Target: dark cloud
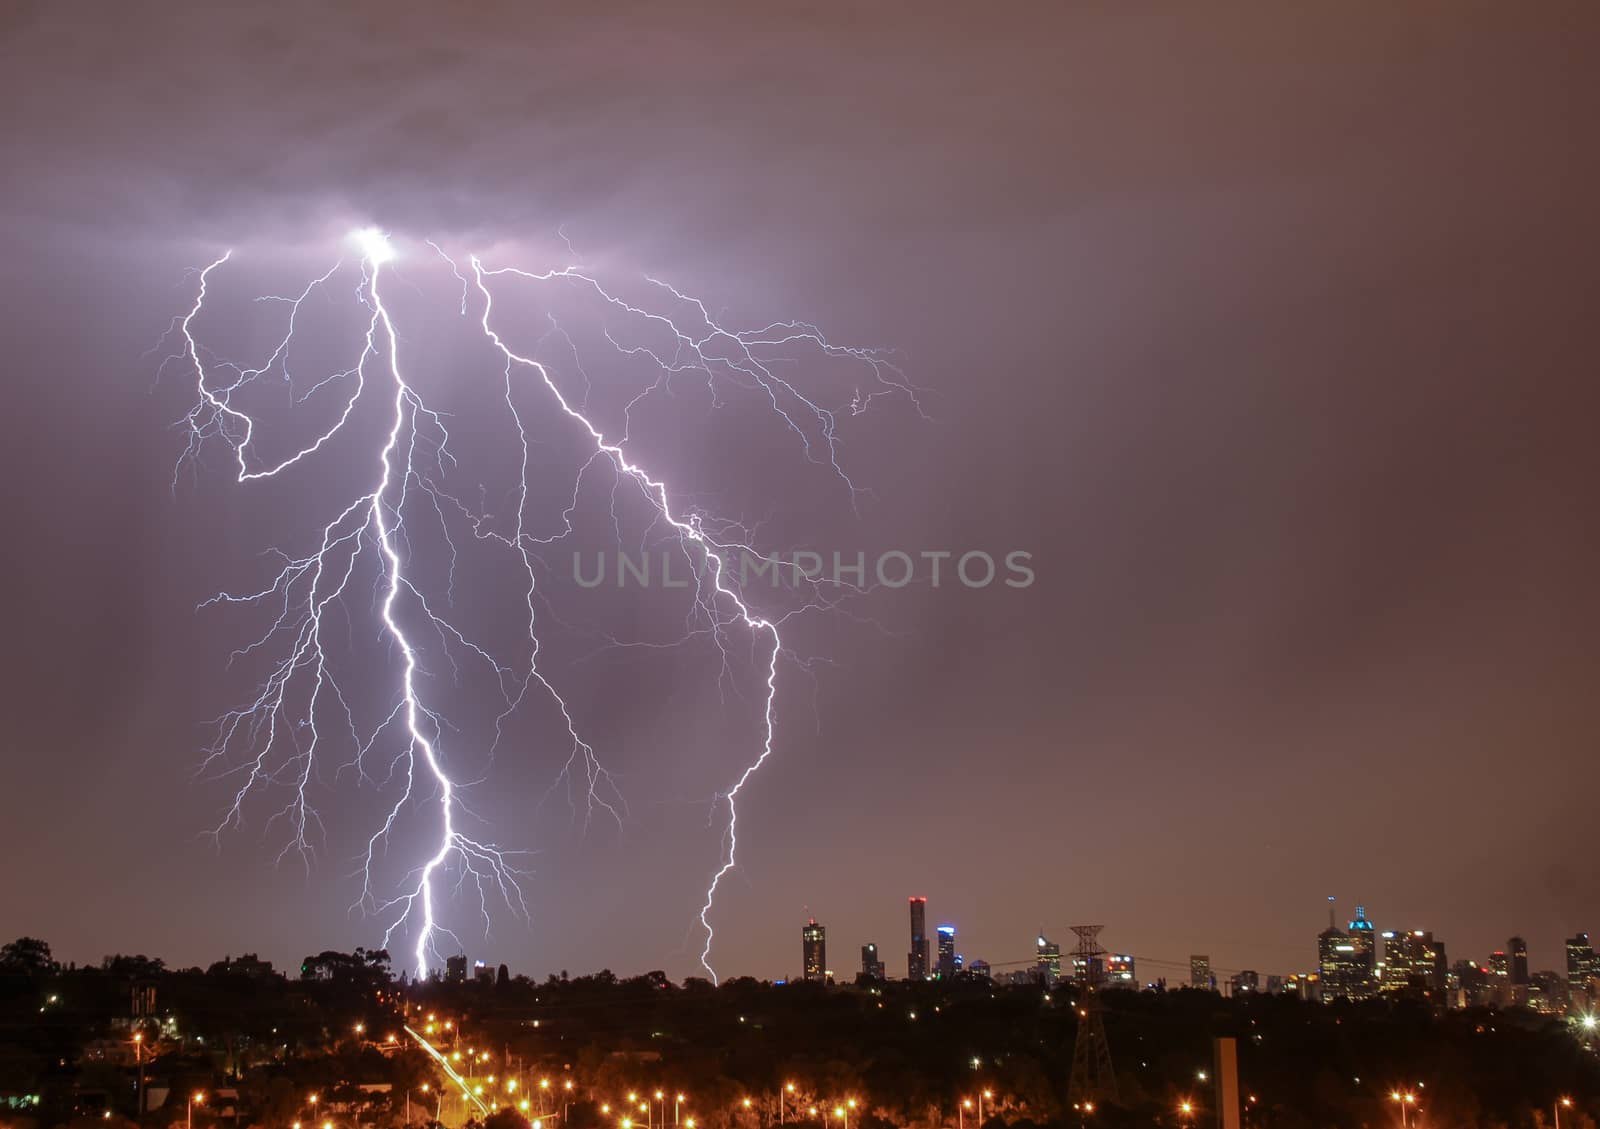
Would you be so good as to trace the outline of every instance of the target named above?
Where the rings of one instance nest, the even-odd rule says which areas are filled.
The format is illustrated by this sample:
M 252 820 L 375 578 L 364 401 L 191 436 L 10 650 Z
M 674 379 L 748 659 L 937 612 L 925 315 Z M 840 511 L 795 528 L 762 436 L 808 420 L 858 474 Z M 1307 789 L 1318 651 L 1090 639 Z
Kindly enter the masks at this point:
M 638 5 L 596 10 L 531 6 L 36 4 L 8 10 L 0 68 L 9 406 L 4 425 L 11 591 L 3 841 L 17 858 L 9 917 L 80 959 L 138 947 L 187 961 L 254 947 L 286 960 L 308 945 L 369 942 L 372 926 L 345 915 L 347 859 L 274 872 L 257 825 L 213 855 L 196 839 L 221 797 L 190 778 L 204 720 L 228 704 L 215 666 L 236 635 L 191 608 L 260 549 L 255 514 L 216 474 L 174 498 L 167 489 L 183 395 L 140 358 L 192 291 L 184 272 L 222 244 L 247 249 L 263 278 L 321 261 L 343 230 L 366 220 L 499 253 L 549 259 L 561 225 L 589 261 L 621 278 L 648 271 L 681 280 L 745 322 L 793 313 L 851 340 L 896 344 L 930 396 L 931 423 L 891 404 L 846 433 L 851 473 L 878 495 L 859 522 L 807 479 L 778 520 L 851 547 L 1032 549 L 1040 581 L 1026 592 L 913 591 L 872 603 L 885 635 L 842 624 L 807 640 L 842 661 L 788 701 L 797 724 L 749 797 L 745 881 L 729 887 L 720 920 L 725 968 L 771 974 L 793 968 L 802 905 L 829 923 L 838 969 L 864 939 L 898 953 L 903 895 L 926 892 L 972 953 L 999 961 L 1026 956 L 1033 929 L 1104 919 L 1108 943 L 1137 953 L 1286 971 L 1309 965 L 1323 895 L 1363 896 L 1382 925 L 1429 927 L 1465 956 L 1522 932 L 1548 965 L 1565 931 L 1600 927 L 1585 832 L 1593 769 L 1597 543 L 1591 342 L 1598 169 L 1584 123 L 1598 23 L 1585 6 L 1170 9 L 1052 5 Z M 543 841 L 534 931 L 499 930 L 491 954 L 523 967 L 689 968 L 691 903 L 716 852 L 700 799 L 742 750 L 651 767 L 656 726 L 694 731 L 670 695 L 647 717 L 614 723 L 616 756 L 634 767 L 635 822 L 626 835 Z M 603 663 L 574 668 L 585 696 L 668 676 Z M 732 439 L 730 475 L 755 464 Z

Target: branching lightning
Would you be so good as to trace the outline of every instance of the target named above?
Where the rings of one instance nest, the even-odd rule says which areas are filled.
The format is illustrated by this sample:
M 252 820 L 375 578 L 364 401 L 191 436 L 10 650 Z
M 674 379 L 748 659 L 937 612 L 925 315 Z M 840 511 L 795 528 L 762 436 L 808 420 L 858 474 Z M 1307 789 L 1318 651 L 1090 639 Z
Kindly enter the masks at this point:
M 466 271 L 431 241 L 461 283 L 460 315 L 473 318 L 502 365 L 500 395 L 519 444 L 514 521 L 506 529 L 446 488 L 454 462 L 444 415 L 429 408 L 402 362 L 402 342 L 380 284 L 396 252 L 387 234 L 371 228 L 355 233 L 356 261 L 336 263 L 294 295 L 261 300 L 287 309 L 286 327 L 262 364 L 248 367 L 216 357 L 200 336 L 213 277 L 232 262 L 228 252 L 200 270 L 194 303 L 173 325 L 180 349 L 168 360 L 188 372 L 197 398 L 180 423 L 188 438 L 173 481 L 213 443 L 227 446 L 238 484 L 313 472 L 317 459 L 337 443 L 360 450 L 362 413 L 381 419 L 366 486 L 334 506 L 305 552 L 276 552 L 277 570 L 263 588 L 214 596 L 201 606 L 240 605 L 268 609 L 269 628 L 233 655 L 266 660 L 266 674 L 248 701 L 221 716 L 202 767 L 237 781 L 214 836 L 243 826 L 246 806 L 256 794 L 284 787 L 289 801 L 269 819 L 289 828 L 279 859 L 295 853 L 309 866 L 322 824 L 311 797 L 330 746 L 353 750 L 332 768 L 398 791 L 366 843 L 357 908 L 382 920 L 385 946 L 402 931 L 415 937 L 415 969 L 420 976 L 440 962 L 444 937 L 460 943 L 443 920 L 447 881 L 473 889 L 486 929 L 492 903 L 529 917 L 517 852 L 467 830 L 475 817 L 464 801 L 471 784 L 446 762 L 446 722 L 425 698 L 417 632 L 425 632 L 450 660 L 481 664 L 504 701 L 495 734 L 532 694 L 544 696 L 560 713 L 566 752 L 556 780 L 583 791 L 585 817 L 626 818 L 621 792 L 541 661 L 537 557 L 571 532 L 586 474 L 603 465 L 613 474 L 612 520 L 618 531 L 616 485 L 635 493 L 693 568 L 692 614 L 685 634 L 712 640 L 726 676 L 734 667 L 737 637 L 755 649 L 763 688 L 756 753 L 713 805 L 713 816 L 725 808 L 721 849 L 697 916 L 705 938 L 699 961 L 714 979 L 712 918 L 719 886 L 738 865 L 739 797 L 776 748 L 780 664 L 788 656 L 780 630 L 798 612 L 833 605 L 812 577 L 813 596 L 799 608 L 762 612 L 726 561 L 737 550 L 783 567 L 778 558 L 756 554 L 742 525 L 712 521 L 627 453 L 635 407 L 688 373 L 706 385 L 714 405 L 732 388 L 755 393 L 794 436 L 801 454 L 836 476 L 855 505 L 861 493 L 840 464 L 838 416 L 777 371 L 787 352 L 803 349 L 860 368 L 871 382 L 848 405 L 853 414 L 885 395 L 902 395 L 920 411 L 916 391 L 881 351 L 831 344 L 815 326 L 789 320 L 745 332 L 721 326 L 703 302 L 660 280 L 646 280 L 661 302 L 652 308 L 624 299 L 589 272 L 571 265 L 538 273 L 466 258 Z M 658 376 L 626 403 L 614 433 L 588 407 L 590 381 L 572 346 L 574 381 L 509 343 L 499 312 L 511 285 L 564 288 L 635 334 L 603 333 L 618 357 L 647 362 Z M 518 661 L 503 661 L 458 629 L 444 613 L 451 599 L 428 598 L 414 568 L 414 526 L 441 530 L 453 584 L 457 551 L 447 517 L 467 522 L 474 538 L 509 550 L 522 576 L 527 649 Z M 335 608 L 346 618 L 358 577 L 373 576 L 372 616 L 399 670 L 386 713 L 364 729 L 324 644 Z M 546 533 L 529 528 L 530 439 L 523 412 L 531 392 L 570 422 L 591 452 L 578 468 L 562 527 Z M 326 296 L 350 273 L 364 328 L 352 363 L 300 387 L 290 369 L 298 320 L 312 295 Z M 291 387 L 295 404 L 332 404 L 331 421 L 278 457 L 263 456 L 246 390 L 271 379 Z M 426 815 L 437 831 L 398 889 L 382 889 L 374 871 L 402 820 Z M 552 318 L 548 333 L 565 335 Z

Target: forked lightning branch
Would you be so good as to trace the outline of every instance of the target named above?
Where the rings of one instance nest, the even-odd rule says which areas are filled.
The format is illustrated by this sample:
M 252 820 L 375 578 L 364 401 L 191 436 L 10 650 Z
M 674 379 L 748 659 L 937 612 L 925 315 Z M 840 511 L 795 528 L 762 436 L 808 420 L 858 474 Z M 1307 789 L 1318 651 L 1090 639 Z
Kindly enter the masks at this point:
M 789 362 L 806 353 L 860 370 L 847 413 L 860 413 L 882 396 L 901 397 L 919 410 L 915 390 L 881 351 L 832 343 L 813 325 L 788 320 L 744 330 L 722 326 L 703 301 L 657 279 L 641 281 L 652 302 L 624 296 L 577 265 L 535 272 L 470 256 L 459 262 L 430 241 L 404 245 L 405 254 L 442 258 L 461 284 L 459 316 L 470 319 L 497 361 L 483 376 L 482 401 L 505 413 L 519 474 L 510 521 L 491 521 L 455 492 L 449 416 L 431 407 L 410 372 L 407 335 L 388 302 L 399 250 L 388 234 L 368 227 L 351 235 L 349 252 L 290 296 L 271 296 L 257 314 L 277 318 L 266 355 L 248 363 L 207 347 L 213 285 L 238 262 L 227 252 L 200 271 L 193 303 L 174 323 L 174 363 L 186 371 L 196 398 L 180 422 L 187 438 L 179 469 L 220 444 L 240 489 L 288 475 L 333 484 L 327 460 L 367 466 L 357 487 L 341 498 L 332 486 L 306 491 L 323 509 L 298 546 L 272 546 L 276 568 L 265 587 L 216 594 L 202 606 L 244 605 L 268 614 L 269 627 L 234 653 L 265 661 L 266 673 L 246 700 L 221 715 L 203 767 L 233 783 L 215 835 L 240 829 L 258 800 L 273 812 L 269 825 L 286 829 L 281 854 L 309 858 L 324 827 L 314 789 L 325 767 L 356 766 L 355 779 L 366 782 L 369 761 L 397 785 L 364 836 L 357 907 L 382 921 L 384 945 L 409 937 L 419 976 L 437 966 L 466 918 L 486 928 L 492 911 L 529 917 L 520 845 L 480 831 L 468 803 L 472 782 L 458 764 L 457 729 L 429 695 L 418 656 L 426 642 L 479 666 L 498 691 L 494 733 L 538 697 L 562 720 L 536 755 L 549 755 L 553 778 L 582 796 L 584 818 L 625 818 L 625 803 L 601 750 L 590 743 L 562 691 L 562 673 L 541 662 L 540 554 L 572 532 L 584 477 L 600 465 L 645 506 L 685 557 L 707 563 L 692 584 L 693 633 L 713 640 L 723 665 L 752 662 L 763 696 L 743 767 L 713 801 L 722 837 L 697 917 L 704 934 L 700 961 L 712 976 L 713 912 L 720 883 L 738 863 L 740 795 L 776 747 L 779 681 L 788 657 L 781 630 L 797 609 L 767 610 L 723 562 L 738 554 L 762 556 L 742 527 L 702 512 L 675 493 L 666 468 L 647 466 L 633 455 L 633 408 L 685 377 L 752 397 L 790 433 L 794 455 L 824 467 L 854 504 L 858 492 L 840 463 L 839 414 L 800 386 Z M 520 310 L 502 292 L 513 282 L 560 291 L 608 322 L 604 337 L 617 362 L 646 363 L 653 375 L 609 421 L 588 407 L 589 368 L 568 374 L 515 348 Z M 294 389 L 298 403 L 314 395 L 335 407 L 301 437 L 260 442 L 266 424 L 250 395 L 259 385 L 286 381 L 302 313 L 312 295 L 345 303 L 360 331 L 356 357 Z M 448 593 L 431 589 L 424 553 L 455 561 L 463 551 L 503 553 L 521 579 L 505 596 L 527 633 L 514 654 L 495 653 L 452 621 Z M 577 436 L 585 456 L 572 467 L 572 501 L 556 528 L 533 528 L 529 402 Z M 396 669 L 378 718 L 363 725 L 333 637 L 364 617 L 387 644 Z M 378 860 L 394 851 L 411 860 L 398 884 L 380 878 Z M 373 439 L 352 421 L 364 411 L 384 420 Z M 404 821 L 420 814 L 435 831 L 420 843 Z M 470 541 L 452 536 L 446 514 L 468 523 Z M 821 593 L 805 610 L 831 602 Z

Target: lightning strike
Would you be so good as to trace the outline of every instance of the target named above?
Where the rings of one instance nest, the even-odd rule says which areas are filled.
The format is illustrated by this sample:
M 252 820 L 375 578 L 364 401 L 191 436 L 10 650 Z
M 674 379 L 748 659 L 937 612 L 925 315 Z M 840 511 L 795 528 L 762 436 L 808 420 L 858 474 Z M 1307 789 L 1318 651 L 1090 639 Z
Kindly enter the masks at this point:
M 493 904 L 529 920 L 517 852 L 466 829 L 477 818 L 464 801 L 472 783 L 450 767 L 444 717 L 427 703 L 417 631 L 425 631 L 460 674 L 460 660 L 481 665 L 505 704 L 494 720 L 493 750 L 530 694 L 542 695 L 559 712 L 565 753 L 555 781 L 584 790 L 584 824 L 601 814 L 621 825 L 627 815 L 619 789 L 541 661 L 539 554 L 572 533 L 585 477 L 602 465 L 639 500 L 696 570 L 685 638 L 710 638 L 727 679 L 735 666 L 737 637 L 756 650 L 762 690 L 754 752 L 732 784 L 711 800 L 712 817 L 725 810 L 720 850 L 696 918 L 705 938 L 698 960 L 713 979 L 714 910 L 719 887 L 739 863 L 739 796 L 776 750 L 780 659 L 790 658 L 780 628 L 801 612 L 833 608 L 817 579 L 802 574 L 814 596 L 796 608 L 761 611 L 727 562 L 738 551 L 783 568 L 779 557 L 755 553 L 741 524 L 719 522 L 681 500 L 663 477 L 627 454 L 636 407 L 690 374 L 708 390 L 714 407 L 735 391 L 755 393 L 786 427 L 802 457 L 826 468 L 856 505 L 862 493 L 842 469 L 838 416 L 778 370 L 796 349 L 856 367 L 872 383 L 854 395 L 848 412 L 858 414 L 882 396 L 901 395 L 921 412 L 916 390 L 883 351 L 831 343 L 813 324 L 788 320 L 745 331 L 722 326 L 703 301 L 657 279 L 644 280 L 660 304 L 626 300 L 589 271 L 572 265 L 541 271 L 486 266 L 478 255 L 468 256 L 466 274 L 437 243 L 427 242 L 461 282 L 459 315 L 472 318 L 501 364 L 499 395 L 515 433 L 519 466 L 510 529 L 445 489 L 455 463 L 444 415 L 430 408 L 402 365 L 402 340 L 380 284 L 399 256 L 387 232 L 369 226 L 353 233 L 354 267 L 341 259 L 293 296 L 268 295 L 262 302 L 287 308 L 284 330 L 262 363 L 250 367 L 217 357 L 199 336 L 215 274 L 233 261 L 231 250 L 200 270 L 193 304 L 174 324 L 181 346 L 166 362 L 181 364 L 193 381 L 196 400 L 179 422 L 188 437 L 173 479 L 218 441 L 229 450 L 238 485 L 300 473 L 337 442 L 360 448 L 359 415 L 380 412 L 370 479 L 333 509 L 303 553 L 274 552 L 278 568 L 263 588 L 215 595 L 200 606 L 236 605 L 268 609 L 268 629 L 232 656 L 267 659 L 267 671 L 251 698 L 221 716 L 201 769 L 237 781 L 214 838 L 241 827 L 253 796 L 285 788 L 290 798 L 267 822 L 285 821 L 289 832 L 279 860 L 295 853 L 309 867 L 323 823 L 311 799 L 333 741 L 352 750 L 333 770 L 396 792 L 365 844 L 355 907 L 383 922 L 385 947 L 402 932 L 414 936 L 415 972 L 422 977 L 440 961 L 445 937 L 460 944 L 442 908 L 450 884 L 473 889 L 485 931 Z M 657 377 L 626 402 L 612 431 L 588 407 L 591 383 L 573 340 L 550 314 L 546 336 L 562 338 L 573 357 L 574 389 L 549 362 L 509 344 L 496 293 L 512 284 L 565 289 L 633 332 L 602 330 L 616 356 L 653 366 Z M 502 661 L 448 619 L 458 553 L 447 519 L 465 520 L 474 539 L 509 550 L 523 580 L 520 602 L 527 643 L 519 662 Z M 358 576 L 372 575 L 374 623 L 399 667 L 387 711 L 364 730 L 329 652 L 326 631 L 336 610 L 347 619 Z M 560 529 L 530 529 L 530 439 L 522 405 L 531 391 L 569 423 L 587 446 Z M 299 320 L 312 298 L 337 300 L 335 280 L 353 271 L 362 327 L 353 361 L 299 388 L 290 366 Z M 258 418 L 247 404 L 252 389 L 273 380 L 291 387 L 295 405 L 332 403 L 331 420 L 285 454 L 268 457 L 257 448 Z M 382 889 L 375 872 L 402 820 L 427 815 L 436 831 L 397 889 Z M 441 530 L 451 578 L 442 606 L 416 577 L 413 525 Z M 610 518 L 621 541 L 615 484 Z

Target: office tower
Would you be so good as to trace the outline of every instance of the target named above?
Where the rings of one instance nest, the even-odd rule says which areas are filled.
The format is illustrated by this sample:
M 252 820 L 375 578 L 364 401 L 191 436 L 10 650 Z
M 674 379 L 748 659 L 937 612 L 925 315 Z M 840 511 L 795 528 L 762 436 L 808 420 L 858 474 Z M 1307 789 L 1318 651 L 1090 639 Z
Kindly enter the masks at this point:
M 861 947 L 861 975 L 867 979 L 881 981 L 885 979 L 885 964 L 879 955 L 876 943 L 867 943 Z
M 1337 928 L 1334 921 L 1334 898 L 1329 897 L 1329 926 L 1318 937 L 1319 976 L 1323 998 L 1329 1000 L 1342 998 L 1363 999 L 1371 997 L 1376 992 L 1376 933 L 1362 906 L 1357 907 L 1356 918 L 1349 923 L 1349 934 Z
M 1236 997 L 1259 992 L 1260 988 L 1260 977 L 1258 972 L 1254 970 L 1243 970 L 1230 978 L 1231 996 Z
M 1036 975 L 1048 986 L 1054 986 L 1061 980 L 1061 951 L 1059 943 L 1046 939 L 1041 930 L 1036 939 Z
M 1212 976 L 1209 956 L 1203 954 L 1191 955 L 1190 962 L 1190 987 L 1203 990 L 1210 990 L 1212 986 Z
M 967 970 L 972 976 L 987 979 L 992 979 L 992 966 L 985 960 L 975 958 L 967 964 Z
M 1508 943 L 1510 962 L 1510 982 L 1515 986 L 1525 985 L 1529 983 L 1529 973 L 1526 941 L 1519 936 L 1513 936 Z
M 926 934 L 926 897 L 913 896 L 909 900 L 911 945 L 908 955 L 908 979 L 915 981 L 927 979 L 930 970 L 928 944 Z
M 819 982 L 825 981 L 827 975 L 825 927 L 817 923 L 813 917 L 803 928 L 803 967 L 805 980 Z
M 955 940 L 956 930 L 954 926 L 949 924 L 942 924 L 936 927 L 937 939 L 937 974 L 942 979 L 952 978 L 956 969 Z
M 1125 954 L 1109 954 L 1106 958 L 1106 979 L 1108 987 L 1121 987 L 1138 988 L 1134 956 Z
M 1435 941 L 1429 930 L 1383 931 L 1384 951 L 1381 989 L 1386 992 L 1397 993 L 1401 992 L 1442 993 L 1446 985 L 1447 968 L 1443 945 Z
M 1569 996 L 1565 979 L 1553 970 L 1534 972 L 1530 977 L 1528 1006 L 1541 1013 L 1551 1015 L 1561 1014 L 1569 1005 Z
M 1329 898 L 1329 926 L 1318 935 L 1318 967 L 1324 998 L 1330 1000 L 1348 997 L 1350 972 L 1354 964 L 1354 948 L 1347 935 L 1334 924 L 1333 898 Z
M 446 957 L 445 981 L 451 983 L 464 983 L 467 978 L 467 959 L 465 954 Z
M 1584 931 L 1566 940 L 1566 970 L 1570 1003 L 1574 1006 L 1587 1006 L 1593 994 L 1593 982 L 1600 973 L 1600 960 L 1591 944 L 1589 935 Z
M 1565 941 L 1566 957 L 1566 970 L 1569 983 L 1574 983 L 1585 980 L 1594 975 L 1596 953 L 1586 932 L 1581 932 Z
M 1358 904 L 1356 908 L 1356 917 L 1348 923 L 1349 936 L 1357 961 L 1363 967 L 1363 978 L 1369 981 L 1376 981 L 1377 947 L 1377 935 L 1374 924 L 1366 917 L 1364 906 Z
M 1495 985 L 1490 970 L 1469 960 L 1456 961 L 1451 970 L 1451 977 L 1457 989 L 1459 1006 L 1469 1007 L 1487 1006 L 1493 999 Z

